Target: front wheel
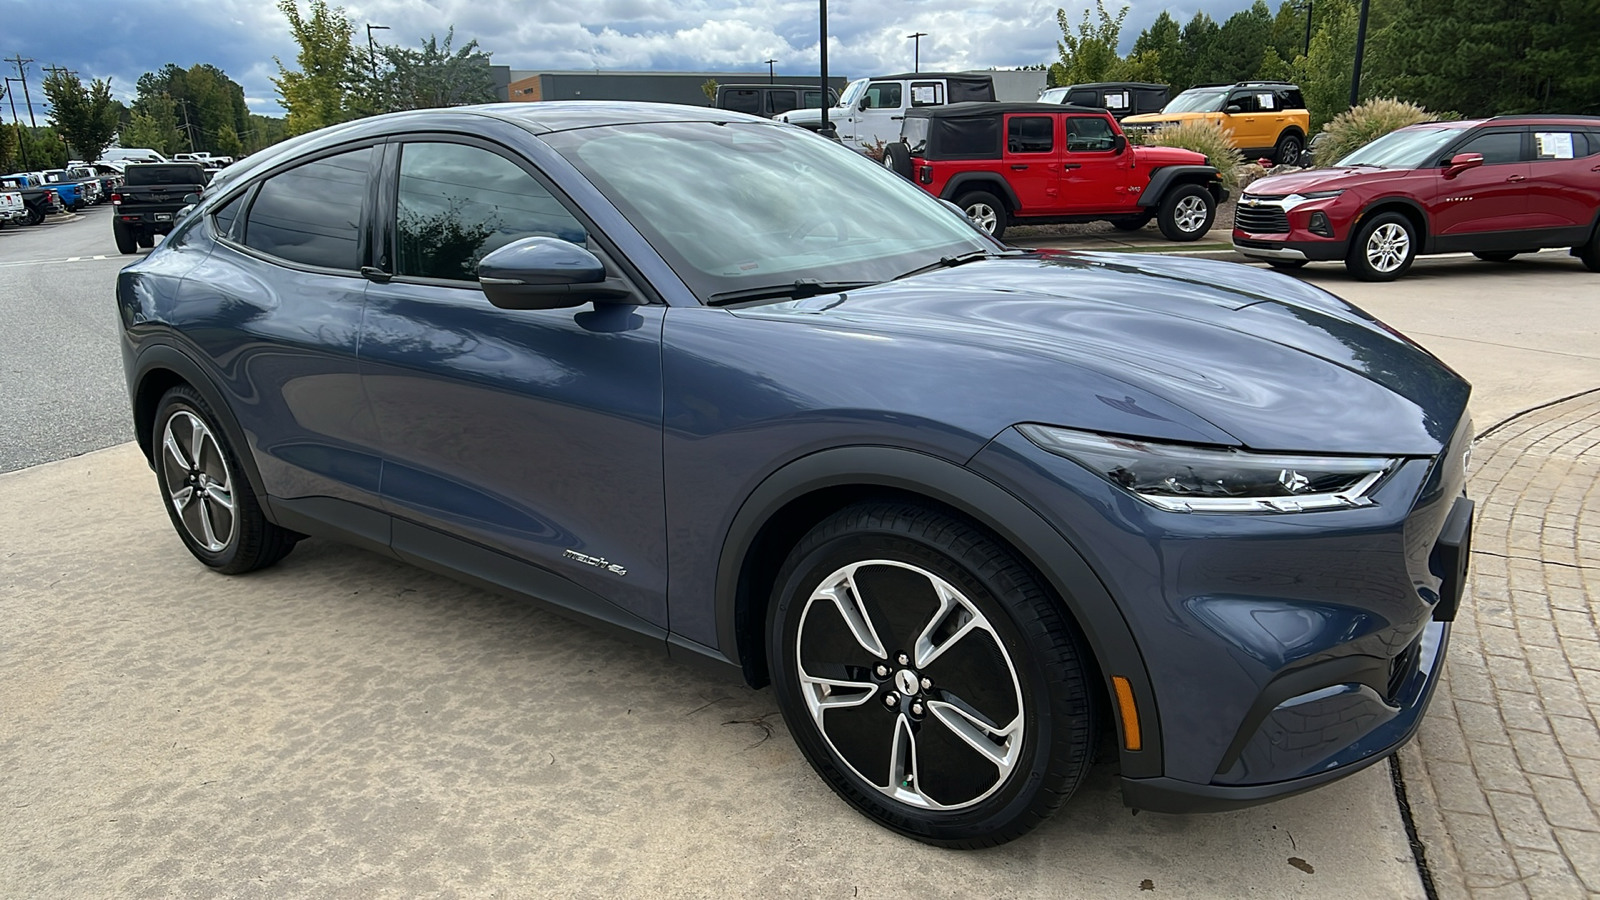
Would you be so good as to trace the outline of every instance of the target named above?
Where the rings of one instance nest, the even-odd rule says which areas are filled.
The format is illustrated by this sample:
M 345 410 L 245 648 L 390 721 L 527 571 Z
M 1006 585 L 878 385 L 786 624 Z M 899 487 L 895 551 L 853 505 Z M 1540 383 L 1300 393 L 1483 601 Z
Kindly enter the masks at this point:
M 224 574 L 239 574 L 272 565 L 289 553 L 299 536 L 267 521 L 236 455 L 206 402 L 188 386 L 169 389 L 158 404 L 152 435 L 157 479 L 170 519 L 184 544 L 200 562 Z
M 971 523 L 921 506 L 880 501 L 845 508 L 812 529 L 791 552 L 778 578 L 767 620 L 768 652 L 778 704 L 803 753 L 831 788 L 860 812 L 892 830 L 934 845 L 963 848 L 989 847 L 1018 837 L 1043 820 L 1072 794 L 1088 769 L 1097 728 L 1083 640 L 1056 602 L 1010 551 Z
M 996 239 L 1002 239 L 1008 223 L 1005 207 L 998 198 L 988 192 L 974 191 L 961 196 L 956 203 L 966 214 L 973 224 Z
M 1372 217 L 1357 229 L 1346 259 L 1346 268 L 1358 280 L 1378 282 L 1395 280 L 1407 272 L 1414 260 L 1417 252 L 1417 240 L 1415 228 L 1407 217 L 1398 213 L 1388 212 Z
M 1209 191 L 1201 185 L 1191 183 L 1176 186 L 1163 198 L 1158 215 L 1158 225 L 1163 235 L 1170 241 L 1188 242 L 1197 240 L 1206 234 L 1213 223 L 1216 212 L 1215 200 Z

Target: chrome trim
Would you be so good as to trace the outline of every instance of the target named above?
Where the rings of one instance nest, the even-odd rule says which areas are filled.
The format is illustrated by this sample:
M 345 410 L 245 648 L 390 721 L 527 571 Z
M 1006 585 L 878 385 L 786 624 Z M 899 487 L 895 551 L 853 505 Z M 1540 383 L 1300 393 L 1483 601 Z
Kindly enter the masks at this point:
M 1242 246 L 1235 242 L 1233 246 L 1234 251 L 1243 255 L 1266 259 L 1276 259 L 1300 261 L 1307 261 L 1308 257 L 1300 250 L 1289 248 L 1281 248 L 1273 249 Z

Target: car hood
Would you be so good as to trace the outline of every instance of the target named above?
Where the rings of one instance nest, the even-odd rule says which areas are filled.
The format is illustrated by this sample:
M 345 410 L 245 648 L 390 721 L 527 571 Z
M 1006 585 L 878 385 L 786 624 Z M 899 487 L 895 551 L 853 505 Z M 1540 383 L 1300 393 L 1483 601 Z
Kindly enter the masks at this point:
M 1285 195 L 1346 188 L 1402 178 L 1412 173 L 1410 169 L 1384 169 L 1363 166 L 1359 167 L 1327 168 L 1310 169 L 1262 178 L 1250 184 L 1245 192 L 1252 195 Z
M 822 114 L 820 109 L 805 108 L 792 110 L 774 117 L 780 120 L 792 123 L 811 122 L 820 123 Z M 836 118 L 847 111 L 837 108 L 830 110 L 830 118 Z
M 1205 165 L 1209 164 L 1203 153 L 1178 148 L 1150 146 L 1135 146 L 1134 150 L 1135 158 L 1139 163 L 1151 168 L 1178 165 Z
M 1147 125 L 1156 125 L 1180 122 L 1189 119 L 1202 118 L 1208 114 L 1202 113 L 1146 113 L 1126 117 L 1121 120 L 1122 124 Z
M 982 362 L 999 354 L 1032 360 L 1024 369 L 1056 387 L 1067 382 L 1111 379 L 1130 388 L 1127 404 L 1150 397 L 1145 409 L 1177 408 L 1208 423 L 1240 445 L 1258 450 L 1430 456 L 1446 445 L 1466 406 L 1470 385 L 1426 351 L 1353 306 L 1325 292 L 1283 275 L 1227 263 L 1164 256 L 1043 252 L 1019 258 L 985 260 L 864 289 L 741 310 L 742 315 L 777 316 L 935 346 L 918 351 L 938 353 L 956 367 L 971 365 L 961 377 L 983 379 Z M 1025 421 L 1084 427 L 1080 409 L 1027 407 Z M 1142 436 L 1173 434 L 1177 418 L 1141 410 L 1139 414 L 1164 421 Z M 1015 382 L 996 387 L 1017 396 L 1062 396 Z

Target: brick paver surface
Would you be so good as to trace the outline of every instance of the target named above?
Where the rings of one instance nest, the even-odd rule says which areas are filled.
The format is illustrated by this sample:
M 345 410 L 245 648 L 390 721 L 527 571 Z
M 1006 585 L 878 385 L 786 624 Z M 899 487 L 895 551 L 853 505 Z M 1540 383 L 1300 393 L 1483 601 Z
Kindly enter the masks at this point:
M 1404 774 L 1441 898 L 1600 898 L 1600 631 L 1600 395 L 1598 391 L 1525 414 L 1486 434 L 1474 447 L 1468 491 L 1478 505 L 1470 586 L 1455 627 L 1444 678 L 1414 747 L 1402 757 Z

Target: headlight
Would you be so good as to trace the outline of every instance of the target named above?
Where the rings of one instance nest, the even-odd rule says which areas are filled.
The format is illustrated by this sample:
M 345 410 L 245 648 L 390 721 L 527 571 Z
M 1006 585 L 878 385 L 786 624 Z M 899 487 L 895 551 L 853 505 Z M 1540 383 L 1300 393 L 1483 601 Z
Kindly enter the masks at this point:
M 1156 507 L 1175 512 L 1273 513 L 1348 508 L 1372 504 L 1367 495 L 1399 461 L 1393 458 L 1316 456 L 1292 454 L 1263 454 L 1231 449 L 1207 448 L 1096 434 L 1055 427 L 1029 424 L 1017 426 L 1018 430 L 1041 448 L 1072 460 Z
M 1344 189 L 1290 194 L 1281 201 L 1282 208 L 1286 211 L 1290 210 L 1297 206 L 1310 201 L 1326 199 L 1336 197 L 1344 193 Z

